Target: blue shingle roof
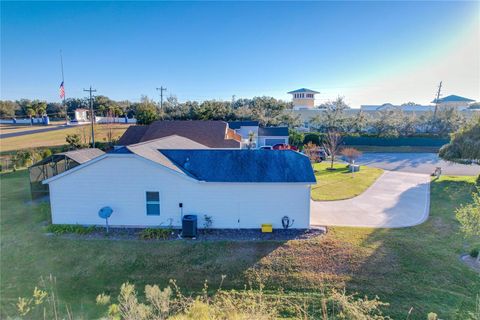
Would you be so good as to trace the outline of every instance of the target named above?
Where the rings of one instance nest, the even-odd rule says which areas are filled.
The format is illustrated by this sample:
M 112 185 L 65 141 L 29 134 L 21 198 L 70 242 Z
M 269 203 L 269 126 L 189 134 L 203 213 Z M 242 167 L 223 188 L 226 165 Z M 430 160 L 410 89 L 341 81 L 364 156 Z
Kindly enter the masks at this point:
M 258 131 L 258 135 L 261 136 L 289 136 L 288 127 L 260 127 Z
M 161 150 L 160 152 L 187 174 L 198 180 L 209 182 L 274 183 L 314 183 L 316 182 L 310 161 L 306 156 L 297 152 L 289 150 L 211 150 Z
M 302 89 L 298 89 L 293 91 L 288 92 L 288 94 L 299 93 L 314 93 L 318 94 L 319 92 L 305 88 L 300 88 Z
M 435 99 L 432 103 L 451 102 L 474 102 L 475 100 L 470 99 L 463 97 L 455 95 L 450 95 L 443 98 L 437 99 Z
M 232 129 L 240 129 L 240 127 L 245 126 L 258 126 L 259 124 L 259 122 L 257 121 L 231 121 L 233 122 L 228 122 L 229 128 Z

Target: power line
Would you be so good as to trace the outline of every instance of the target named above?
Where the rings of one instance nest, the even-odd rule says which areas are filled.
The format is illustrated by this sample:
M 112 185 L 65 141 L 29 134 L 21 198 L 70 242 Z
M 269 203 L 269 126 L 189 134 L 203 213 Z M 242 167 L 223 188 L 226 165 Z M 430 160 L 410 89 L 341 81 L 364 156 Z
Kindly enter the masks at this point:
M 166 86 L 165 89 L 162 85 L 160 88 L 156 88 L 156 90 L 160 91 L 160 107 L 162 110 L 163 106 L 163 92 L 167 90 Z
M 92 148 L 95 148 L 94 128 L 94 123 L 95 117 L 93 108 L 92 97 L 92 92 L 96 92 L 97 91 L 96 89 L 92 89 L 92 87 L 91 85 L 89 89 L 83 89 L 83 91 L 88 92 L 89 92 L 89 103 L 91 115 L 91 128 L 92 144 Z

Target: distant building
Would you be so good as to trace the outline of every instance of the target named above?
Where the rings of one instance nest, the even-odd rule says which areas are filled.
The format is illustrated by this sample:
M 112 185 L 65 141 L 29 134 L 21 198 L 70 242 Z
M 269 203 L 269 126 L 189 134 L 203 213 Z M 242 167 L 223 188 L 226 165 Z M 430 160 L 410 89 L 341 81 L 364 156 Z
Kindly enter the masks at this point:
M 86 109 L 81 108 L 77 108 L 76 110 L 75 108 L 75 121 L 78 122 L 87 122 L 89 121 L 88 116 L 88 110 Z
M 433 100 L 432 103 L 437 103 L 441 107 L 454 107 L 460 109 L 458 110 L 463 110 L 469 108 L 470 104 L 474 103 L 476 101 L 471 99 L 455 95 L 451 95 L 438 99 Z
M 435 108 L 435 106 L 431 105 L 415 105 L 411 104 L 405 105 L 394 105 L 390 103 L 384 103 L 386 104 L 378 105 L 361 105 L 360 111 L 361 110 L 365 112 L 372 112 L 374 113 L 379 111 L 390 110 L 396 109 L 405 112 L 427 112 L 431 111 L 433 112 Z
M 392 109 L 396 109 L 400 110 L 404 112 L 418 112 L 422 113 L 431 111 L 432 113 L 435 109 L 435 105 L 418 105 L 414 104 L 394 105 L 390 103 L 386 103 L 381 105 L 362 105 L 360 110 L 367 112 L 376 112 L 384 110 Z M 463 111 L 468 109 L 475 100 L 470 99 L 462 97 L 455 95 L 450 95 L 440 99 L 436 99 L 431 102 L 437 104 L 439 108 L 447 107 L 454 107 L 459 111 Z
M 296 110 L 309 109 L 313 109 L 315 106 L 315 94 L 319 94 L 319 92 L 312 90 L 304 88 L 303 88 L 292 91 L 291 91 L 287 93 L 292 95 L 293 109 Z

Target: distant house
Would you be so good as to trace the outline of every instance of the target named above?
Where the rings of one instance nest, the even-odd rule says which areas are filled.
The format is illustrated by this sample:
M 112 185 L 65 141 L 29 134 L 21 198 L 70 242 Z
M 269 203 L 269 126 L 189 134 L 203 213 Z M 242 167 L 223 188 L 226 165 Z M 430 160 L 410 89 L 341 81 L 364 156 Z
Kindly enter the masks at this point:
M 147 126 L 130 126 L 118 141 L 118 146 L 125 146 L 142 142 L 145 142 L 174 135 L 184 137 L 211 148 L 240 148 L 241 142 L 241 137 L 233 130 L 229 128 L 227 123 L 222 121 L 156 121 Z
M 433 100 L 432 103 L 436 103 L 441 107 L 454 107 L 459 109 L 460 110 L 468 109 L 470 105 L 471 104 L 475 102 L 475 100 L 455 95 L 450 95 L 445 97 L 438 99 Z
M 234 129 L 237 134 L 241 136 L 242 140 L 242 147 L 246 147 L 250 142 L 250 138 L 253 138 L 253 148 L 258 148 L 266 146 L 273 146 L 279 144 L 288 144 L 289 136 L 288 127 L 285 126 L 281 127 L 260 127 L 258 121 L 233 121 L 235 122 L 228 122 L 229 128 Z
M 108 153 L 44 181 L 49 186 L 52 220 L 53 224 L 103 225 L 105 221 L 98 216 L 99 209 L 108 205 L 114 210 L 109 222 L 112 226 L 125 227 L 154 227 L 165 226 L 180 227 L 183 214 L 197 214 L 201 228 L 206 215 L 213 221 L 212 228 L 258 228 L 265 223 L 272 224 L 274 228 L 282 228 L 282 218 L 287 215 L 294 223 L 292 228 L 308 228 L 310 221 L 310 186 L 316 182 L 309 159 L 305 156 L 295 151 L 202 149 L 197 143 L 180 135 L 119 148 L 112 153 Z M 173 145 L 196 149 L 162 149 Z

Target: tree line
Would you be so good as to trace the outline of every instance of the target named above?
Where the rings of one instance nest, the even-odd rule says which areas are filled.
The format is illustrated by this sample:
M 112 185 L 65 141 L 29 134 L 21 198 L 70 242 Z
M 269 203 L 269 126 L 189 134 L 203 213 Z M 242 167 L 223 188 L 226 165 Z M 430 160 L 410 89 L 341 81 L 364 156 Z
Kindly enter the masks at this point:
M 388 137 L 409 136 L 421 134 L 444 136 L 456 131 L 467 123 L 468 119 L 455 108 L 440 108 L 436 114 L 432 112 L 410 113 L 394 107 L 379 111 L 374 114 L 364 112 L 360 110 L 354 113 L 349 112 L 350 108 L 341 97 L 318 106 L 323 111 L 309 120 L 307 124 L 302 122 L 299 115 L 292 112 L 292 103 L 270 97 L 256 97 L 249 99 L 240 99 L 233 101 L 207 100 L 202 102 L 194 101 L 179 102 L 175 96 L 168 97 L 162 107 L 156 102 L 144 95 L 139 102 L 132 102 L 127 100 L 116 101 L 104 96 L 99 95 L 94 97 L 92 105 L 96 115 L 101 116 L 119 116 L 136 117 L 139 124 L 148 124 L 156 120 L 221 120 L 225 121 L 246 120 L 255 120 L 266 126 L 287 125 L 291 128 L 297 128 L 302 125 L 308 125 L 310 130 L 320 132 L 338 131 L 347 134 L 369 135 L 381 137 Z M 0 118 L 23 117 L 34 117 L 46 114 L 55 119 L 73 118 L 75 109 L 89 107 L 89 102 L 87 98 L 70 98 L 65 101 L 65 107 L 62 103 L 23 99 L 12 101 L 0 101 Z

